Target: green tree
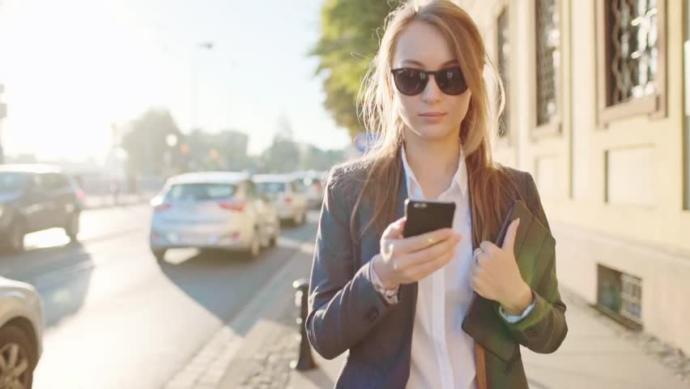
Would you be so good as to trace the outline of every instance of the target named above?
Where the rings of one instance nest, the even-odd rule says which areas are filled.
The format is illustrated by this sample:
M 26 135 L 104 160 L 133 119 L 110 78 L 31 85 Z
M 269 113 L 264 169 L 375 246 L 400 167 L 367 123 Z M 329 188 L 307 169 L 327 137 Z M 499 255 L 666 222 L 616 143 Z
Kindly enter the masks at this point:
M 220 170 L 241 171 L 247 169 L 251 166 L 251 162 L 247 154 L 248 136 L 242 132 L 231 130 L 226 130 L 216 133 L 207 133 L 199 130 L 195 130 L 186 136 L 185 141 L 188 152 L 186 159 L 186 165 L 193 170 Z
M 321 36 L 311 54 L 319 57 L 319 65 L 315 74 L 323 76 L 323 84 L 326 95 L 325 106 L 339 126 L 347 128 L 351 136 L 364 130 L 356 112 L 356 97 L 367 69 L 377 50 L 384 21 L 387 14 L 405 1 L 403 0 L 325 0 L 321 12 Z
M 179 150 L 168 145 L 166 139 L 170 135 L 175 135 L 178 139 L 182 139 L 182 135 L 171 114 L 166 109 L 149 109 L 129 124 L 130 130 L 123 136 L 122 146 L 128 155 L 128 171 L 130 175 L 163 175 L 172 169 L 174 164 L 178 159 Z
M 345 154 L 344 150 L 323 150 L 312 145 L 303 144 L 302 147 L 300 158 L 299 170 L 315 170 L 324 171 L 329 169 L 336 164 L 345 160 Z
M 279 120 L 278 129 L 274 136 L 272 143 L 261 155 L 259 159 L 259 169 L 261 172 L 282 173 L 295 171 L 299 166 L 301 153 L 299 145 L 293 140 L 292 133 L 292 128 L 287 118 L 283 116 Z

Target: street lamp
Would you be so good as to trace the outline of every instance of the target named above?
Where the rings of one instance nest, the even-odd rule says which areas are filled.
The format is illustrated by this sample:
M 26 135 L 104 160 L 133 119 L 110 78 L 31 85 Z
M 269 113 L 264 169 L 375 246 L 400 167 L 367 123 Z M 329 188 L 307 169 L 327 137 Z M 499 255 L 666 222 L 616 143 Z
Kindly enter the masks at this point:
M 195 59 L 194 53 L 192 53 L 191 64 L 192 71 L 191 78 L 191 91 L 190 114 L 190 132 L 196 128 L 197 124 L 196 122 L 198 97 L 197 94 L 197 65 Z M 194 48 L 201 50 L 213 50 L 214 47 L 214 43 L 210 41 L 206 41 L 197 43 Z

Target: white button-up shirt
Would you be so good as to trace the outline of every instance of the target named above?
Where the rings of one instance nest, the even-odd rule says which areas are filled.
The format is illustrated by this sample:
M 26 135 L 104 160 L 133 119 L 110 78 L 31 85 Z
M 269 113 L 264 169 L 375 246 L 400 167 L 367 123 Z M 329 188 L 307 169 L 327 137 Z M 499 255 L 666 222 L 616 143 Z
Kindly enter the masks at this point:
M 418 282 L 418 296 L 413 328 L 410 377 L 407 384 L 407 388 L 438 388 L 442 389 L 461 388 L 476 388 L 475 375 L 474 340 L 460 327 L 473 298 L 471 279 L 474 263 L 472 251 L 472 228 L 468 190 L 467 172 L 464 155 L 461 151 L 457 170 L 449 187 L 436 198 L 425 198 L 414 174 L 407 161 L 403 147 L 402 156 L 409 199 L 454 202 L 456 206 L 453 221 L 453 229 L 461 235 L 462 239 L 456 247 L 454 258 L 445 266 Z

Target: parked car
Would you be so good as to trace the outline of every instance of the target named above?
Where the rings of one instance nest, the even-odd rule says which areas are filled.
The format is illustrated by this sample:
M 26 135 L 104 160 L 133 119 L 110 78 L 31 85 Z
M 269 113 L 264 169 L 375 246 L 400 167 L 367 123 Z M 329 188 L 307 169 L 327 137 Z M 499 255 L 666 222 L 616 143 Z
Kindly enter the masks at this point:
M 154 198 L 151 203 L 154 208 L 151 225 L 150 240 L 150 247 L 153 254 L 158 260 L 163 260 L 166 250 L 174 248 L 210 248 L 243 251 L 253 257 L 257 257 L 262 247 L 274 246 L 280 233 L 280 225 L 276 211 L 272 204 L 257 193 L 249 174 L 224 172 L 200 172 L 180 175 L 169 179 L 159 195 Z
M 301 185 L 304 189 L 305 197 L 306 195 L 307 207 L 310 209 L 320 209 L 323 201 L 324 185 L 327 177 L 327 173 L 313 171 L 299 173 L 298 176 L 301 180 Z
M 79 220 L 84 198 L 84 194 L 73 179 L 64 173 L 57 167 L 46 165 L 0 165 L 0 238 L 2 244 L 14 252 L 21 252 L 24 248 L 24 237 L 27 233 L 55 227 L 63 228 L 71 241 L 76 241 L 79 231 Z
M 0 277 L 0 388 L 31 388 L 34 371 L 42 352 L 43 314 L 41 300 L 35 289 L 29 284 Z
M 300 178 L 289 174 L 264 174 L 262 175 L 256 175 L 252 178 L 256 184 L 257 190 L 271 200 L 276 206 L 279 217 L 281 221 L 289 221 L 297 225 L 303 224 L 306 220 L 307 204 L 307 199 L 305 194 L 303 185 Z

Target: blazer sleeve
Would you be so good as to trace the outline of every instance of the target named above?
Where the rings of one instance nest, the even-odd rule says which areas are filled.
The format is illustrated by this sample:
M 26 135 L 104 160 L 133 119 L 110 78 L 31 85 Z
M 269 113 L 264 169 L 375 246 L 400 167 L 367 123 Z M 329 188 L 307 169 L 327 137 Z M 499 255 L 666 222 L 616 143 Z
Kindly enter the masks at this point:
M 309 310 L 306 322 L 306 330 L 309 341 L 316 351 L 325 358 L 332 359 L 351 348 L 363 339 L 373 327 L 378 324 L 390 308 L 375 289 L 370 278 L 369 262 L 357 270 L 355 266 L 359 263 L 352 242 L 349 224 L 350 217 L 353 207 L 355 193 L 348 186 L 343 184 L 344 178 L 342 172 L 336 168 L 330 174 L 324 196 L 318 228 L 310 279 L 309 302 Z
M 534 308 L 526 317 L 515 323 L 505 322 L 514 339 L 524 346 L 538 353 L 550 353 L 556 351 L 564 339 L 568 331 L 565 316 L 566 306 L 561 299 L 558 287 L 556 271 L 555 244 L 551 244 L 540 254 L 542 259 L 547 261 L 545 275 L 537 287 L 533 289 L 534 301 Z M 536 185 L 531 175 L 527 172 L 524 179 L 526 196 L 525 200 L 528 207 L 541 222 L 551 231 L 540 200 Z

